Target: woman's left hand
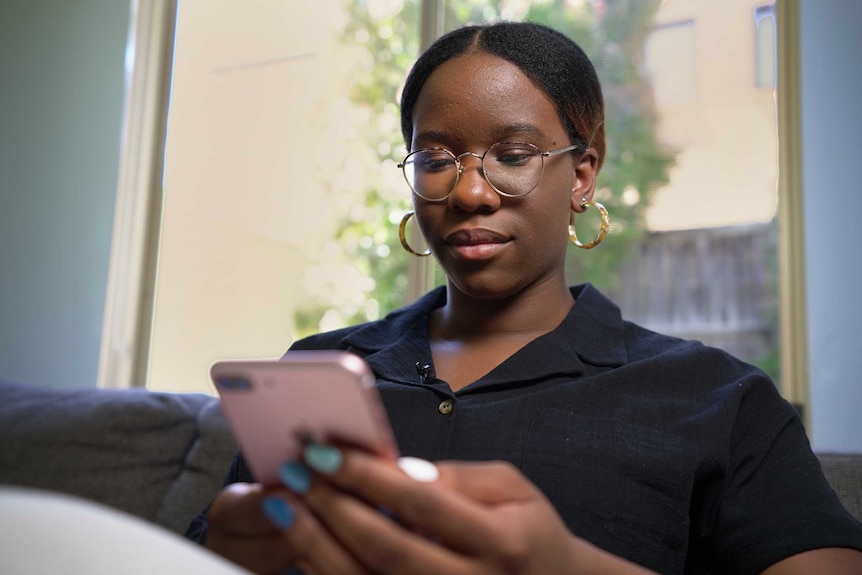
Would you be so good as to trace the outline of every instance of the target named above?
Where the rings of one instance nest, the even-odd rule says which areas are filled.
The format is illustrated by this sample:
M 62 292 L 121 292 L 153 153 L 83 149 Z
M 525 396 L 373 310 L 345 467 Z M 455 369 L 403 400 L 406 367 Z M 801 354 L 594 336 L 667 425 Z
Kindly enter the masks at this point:
M 346 552 L 339 559 L 341 570 L 358 573 L 464 574 L 647 573 L 645 569 L 611 555 L 572 535 L 542 493 L 513 466 L 499 462 L 439 462 L 435 479 L 431 463 L 427 465 L 433 476 L 415 480 L 390 461 L 354 449 L 315 445 L 306 450 L 306 463 L 317 471 L 310 487 L 299 498 L 298 515 L 313 516 L 313 520 L 299 521 L 284 534 L 299 550 L 319 537 L 334 538 Z M 303 558 L 303 563 L 318 573 L 330 573 L 326 559 L 310 553 Z M 345 570 L 345 557 L 351 557 L 356 564 Z

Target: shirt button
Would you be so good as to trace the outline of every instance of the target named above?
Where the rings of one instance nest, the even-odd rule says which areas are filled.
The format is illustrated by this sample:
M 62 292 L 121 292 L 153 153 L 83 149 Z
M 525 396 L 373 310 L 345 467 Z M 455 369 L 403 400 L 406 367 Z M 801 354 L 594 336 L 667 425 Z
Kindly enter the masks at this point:
M 438 410 L 441 414 L 446 415 L 450 414 L 454 407 L 454 403 L 452 399 L 447 399 L 443 401 L 438 405 Z

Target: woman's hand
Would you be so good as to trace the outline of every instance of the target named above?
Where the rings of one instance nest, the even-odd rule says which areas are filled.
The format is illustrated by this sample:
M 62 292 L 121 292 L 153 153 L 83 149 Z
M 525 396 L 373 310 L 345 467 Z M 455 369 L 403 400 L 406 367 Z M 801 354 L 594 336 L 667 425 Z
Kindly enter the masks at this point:
M 299 499 L 298 494 L 306 493 L 311 485 L 311 472 L 303 464 L 292 462 L 283 465 L 282 478 L 289 489 L 267 489 L 259 484 L 237 483 L 225 487 L 213 501 L 207 513 L 207 532 L 204 544 L 210 550 L 253 572 L 261 574 L 276 574 L 299 573 L 291 568 L 300 567 L 306 575 L 329 573 L 337 574 L 368 573 L 336 540 Z M 304 561 L 304 557 L 313 561 Z
M 461 574 L 648 573 L 643 569 L 609 554 L 572 535 L 541 492 L 508 463 L 443 462 L 436 465 L 440 475 L 433 481 L 417 481 L 388 461 L 357 450 L 315 445 L 306 450 L 304 462 L 316 472 L 312 481 L 306 481 L 299 465 L 290 463 L 288 482 L 300 487 L 294 507 L 296 521 L 283 533 L 306 567 L 315 573 L 448 574 Z
M 225 487 L 213 501 L 207 515 L 208 526 L 205 546 L 212 551 L 255 573 L 262 574 L 276 574 L 301 573 L 291 569 L 298 566 L 304 575 L 331 574 L 346 575 L 367 573 L 292 493 L 285 489 L 265 489 L 259 484 L 237 483 Z M 287 463 L 284 476 L 293 490 L 304 491 L 308 488 L 311 477 L 307 469 L 295 463 Z
M 280 573 L 287 567 L 297 563 L 298 556 L 285 541 L 283 531 L 293 524 L 293 512 L 288 501 L 291 496 L 285 491 L 266 491 L 260 484 L 237 483 L 228 486 L 221 491 L 211 505 L 207 515 L 207 531 L 205 546 L 220 555 L 256 573 Z M 280 509 L 278 501 L 284 502 Z

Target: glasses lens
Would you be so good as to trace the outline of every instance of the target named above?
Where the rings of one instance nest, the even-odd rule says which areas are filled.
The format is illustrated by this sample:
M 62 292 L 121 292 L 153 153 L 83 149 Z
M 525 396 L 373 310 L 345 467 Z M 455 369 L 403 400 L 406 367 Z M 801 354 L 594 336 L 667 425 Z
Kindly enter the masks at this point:
M 403 170 L 405 178 L 412 191 L 424 199 L 437 200 L 446 197 L 453 188 L 457 178 L 457 166 L 455 158 L 447 150 L 437 149 L 428 149 L 414 152 L 408 155 L 403 164 Z
M 542 178 L 543 168 L 543 159 L 538 149 L 528 144 L 516 143 L 500 143 L 489 149 L 485 156 L 483 165 L 488 181 L 503 194 L 515 197 L 525 195 L 534 189 Z

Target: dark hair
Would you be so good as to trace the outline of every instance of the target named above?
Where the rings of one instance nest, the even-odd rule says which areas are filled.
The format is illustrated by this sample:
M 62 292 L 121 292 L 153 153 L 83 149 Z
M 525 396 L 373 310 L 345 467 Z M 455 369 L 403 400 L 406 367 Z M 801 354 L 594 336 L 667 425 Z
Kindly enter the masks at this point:
M 591 145 L 597 150 L 599 168 L 603 162 L 605 154 L 604 105 L 601 87 L 593 65 L 580 47 L 561 33 L 542 25 L 525 22 L 503 22 L 486 25 L 461 27 L 439 38 L 417 60 L 407 78 L 401 97 L 401 118 L 402 132 L 406 145 L 410 148 L 413 134 L 412 113 L 421 89 L 431 74 L 441 65 L 452 58 L 470 52 L 486 52 L 502 58 L 514 64 L 544 91 L 556 105 L 562 123 L 574 144 Z

